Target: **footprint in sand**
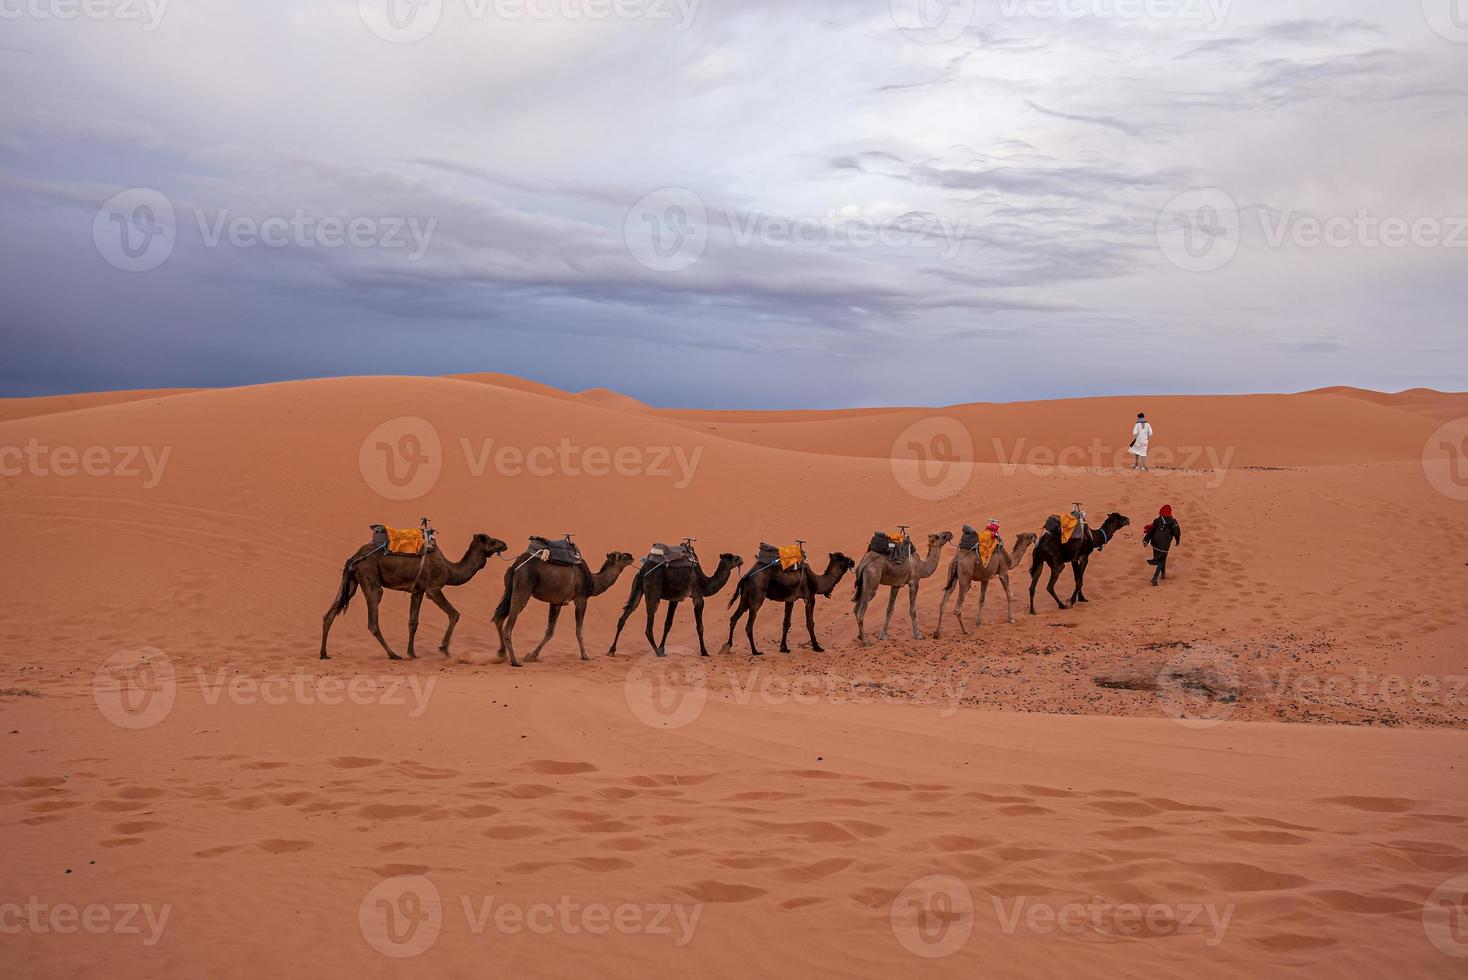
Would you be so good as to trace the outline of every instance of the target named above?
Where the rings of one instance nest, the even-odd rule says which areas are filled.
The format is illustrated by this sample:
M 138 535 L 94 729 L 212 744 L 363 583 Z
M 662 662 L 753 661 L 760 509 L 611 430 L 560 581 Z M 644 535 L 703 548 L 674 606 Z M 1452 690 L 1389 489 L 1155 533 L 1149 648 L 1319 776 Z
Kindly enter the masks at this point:
M 714 880 L 703 880 L 678 889 L 696 901 L 706 903 L 736 903 L 748 901 L 766 894 L 766 890 L 751 886 L 728 883 Z
M 340 756 L 328 760 L 328 764 L 338 769 L 351 769 L 366 768 L 381 765 L 383 760 L 363 757 L 347 756 Z
M 540 774 L 557 775 L 565 775 L 586 773 L 599 771 L 597 767 L 588 763 L 568 761 L 544 760 L 533 760 L 522 767 Z
M 311 849 L 315 846 L 313 841 L 280 839 L 276 838 L 258 841 L 257 846 L 273 854 L 296 853 Z

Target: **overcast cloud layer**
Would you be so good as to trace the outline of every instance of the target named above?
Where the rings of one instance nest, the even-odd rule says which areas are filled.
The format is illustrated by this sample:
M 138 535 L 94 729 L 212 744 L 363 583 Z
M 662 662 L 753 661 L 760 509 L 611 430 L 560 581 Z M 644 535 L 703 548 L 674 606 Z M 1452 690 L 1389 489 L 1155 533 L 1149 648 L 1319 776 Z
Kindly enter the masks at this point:
M 1005 400 L 1119 392 L 1296 390 L 1327 384 L 1468 389 L 1464 312 L 1468 302 L 1468 15 L 1455 0 L 948 0 L 269 0 L 0 0 L 0 268 L 1 394 L 246 383 L 325 375 L 506 371 L 570 388 L 607 385 L 660 405 L 786 407 Z

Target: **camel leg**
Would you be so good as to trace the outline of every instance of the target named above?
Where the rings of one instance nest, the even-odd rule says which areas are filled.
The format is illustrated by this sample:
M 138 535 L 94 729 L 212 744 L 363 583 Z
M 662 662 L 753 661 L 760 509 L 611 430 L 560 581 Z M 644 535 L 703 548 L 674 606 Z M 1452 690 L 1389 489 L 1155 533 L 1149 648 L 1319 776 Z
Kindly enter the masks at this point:
M 1089 561 L 1089 553 L 1080 559 L 1075 569 L 1076 575 L 1076 594 L 1075 601 L 1084 603 L 1089 601 L 1085 596 L 1083 590 L 1083 582 Z
M 663 633 L 660 641 L 657 645 L 656 650 L 659 656 L 665 656 L 666 641 L 671 629 L 672 624 L 674 620 L 676 609 L 681 600 L 669 600 L 664 626 Z
M 615 656 L 618 642 L 622 631 L 627 621 L 636 609 L 638 603 L 634 602 L 626 607 L 619 618 L 613 640 L 606 656 Z
M 878 638 L 884 641 L 888 639 L 888 631 L 891 618 L 893 614 L 900 587 L 901 586 L 892 586 L 890 589 L 889 600 L 884 619 L 883 626 Z
M 793 609 L 793 601 L 785 601 L 783 624 L 780 647 L 780 652 L 785 653 L 791 652 L 788 646 L 788 635 L 791 624 Z
M 704 601 L 702 596 L 697 594 L 692 598 L 694 615 L 700 650 L 700 656 L 705 657 L 709 656 L 704 640 L 703 611 Z
M 920 640 L 924 638 L 918 627 L 917 610 L 917 605 L 918 583 L 915 581 L 909 584 L 909 606 L 910 620 L 914 639 Z
M 806 623 L 810 640 L 812 652 L 820 653 L 825 651 L 819 643 L 816 637 L 814 626 L 814 612 L 815 600 L 813 596 L 805 600 L 806 608 Z
M 369 632 L 376 638 L 391 660 L 403 659 L 392 650 L 383 636 L 379 626 L 379 605 L 383 591 L 380 585 L 362 588 L 363 595 L 367 606 Z
M 870 600 L 875 592 L 875 587 L 868 593 L 864 577 L 858 576 L 856 587 L 857 596 L 854 613 L 858 627 L 858 638 L 861 646 L 870 646 L 871 644 L 864 631 L 864 619 Z
M 963 622 L 962 609 L 966 601 L 967 595 L 972 586 L 972 576 L 962 576 L 959 583 L 959 591 L 958 600 L 954 612 L 955 618 L 959 625 L 961 633 L 966 636 L 967 629 Z
M 980 593 L 978 607 L 978 611 L 976 615 L 976 629 L 982 626 L 982 614 L 986 599 L 987 589 L 990 581 L 987 577 L 980 580 Z
M 938 619 L 933 636 L 934 639 L 940 639 L 945 608 L 954 590 L 953 586 L 945 589 L 940 599 L 939 612 Z
M 541 651 L 552 637 L 563 605 L 558 603 L 549 605 L 546 629 L 542 639 L 525 659 L 526 664 L 538 661 Z
M 346 601 L 340 597 L 344 594 L 349 601 L 351 595 L 357 591 L 358 585 L 354 577 L 349 572 L 344 574 L 342 587 L 336 600 L 324 615 L 321 646 L 319 659 L 323 660 L 330 659 L 327 652 L 327 639 L 334 620 L 346 609 Z
M 1039 565 L 1032 565 L 1031 576 L 1031 581 L 1029 587 L 1029 607 L 1028 611 L 1030 615 L 1036 615 L 1036 611 L 1034 605 L 1034 599 L 1039 576 Z
M 1000 574 L 1000 580 L 1006 595 L 1006 611 L 1007 623 L 1014 624 L 1015 622 L 1013 610 L 1012 594 L 1008 572 L 1007 571 Z
M 417 658 L 414 648 L 414 640 L 419 621 L 421 606 L 424 596 L 424 592 L 416 591 L 411 594 L 410 601 L 410 612 L 408 626 L 408 640 L 406 653 L 408 658 L 413 659 Z
M 577 641 L 581 660 L 586 662 L 591 659 L 586 653 L 584 641 L 584 620 L 588 601 L 584 599 L 577 599 L 575 606 L 575 621 Z
M 461 615 L 447 599 L 441 589 L 436 589 L 427 595 L 448 617 L 448 625 L 439 648 L 445 658 L 450 657 L 449 648 L 451 637 Z
M 737 607 L 731 617 L 730 622 L 728 639 L 720 651 L 722 653 L 727 653 L 732 651 L 732 644 L 737 623 L 740 617 L 748 610 L 747 596 L 741 591 Z
M 513 632 L 519 616 L 528 603 L 530 598 L 529 594 L 512 594 L 509 610 L 506 615 L 500 628 L 500 632 L 503 651 L 502 659 L 507 656 L 511 667 L 518 668 L 521 664 L 513 651 Z
M 658 657 L 663 655 L 654 636 L 654 627 L 656 614 L 660 600 L 656 595 L 647 595 L 646 600 L 646 621 L 645 634 L 651 648 Z
M 748 617 L 746 621 L 746 631 L 751 650 L 751 656 L 762 656 L 761 652 L 756 648 L 754 631 L 757 612 L 763 602 L 763 596 L 751 597 L 748 603 Z
M 1046 587 L 1047 591 L 1057 603 L 1058 607 L 1063 610 L 1067 608 L 1066 604 L 1060 600 L 1054 588 L 1054 586 L 1061 573 L 1062 567 L 1060 564 L 1050 565 L 1050 575 Z
M 1070 563 L 1073 576 L 1073 591 L 1068 599 L 1067 605 L 1072 607 L 1077 603 L 1080 592 L 1080 584 L 1083 573 L 1081 572 L 1078 560 Z

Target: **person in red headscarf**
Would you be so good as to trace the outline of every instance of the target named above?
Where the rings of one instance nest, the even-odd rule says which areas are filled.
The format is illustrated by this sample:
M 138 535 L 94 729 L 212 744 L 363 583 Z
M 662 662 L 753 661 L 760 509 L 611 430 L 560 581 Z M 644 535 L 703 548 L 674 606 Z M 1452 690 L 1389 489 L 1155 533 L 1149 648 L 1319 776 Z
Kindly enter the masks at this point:
M 1155 568 L 1151 583 L 1155 587 L 1160 579 L 1166 579 L 1166 562 L 1172 544 L 1181 542 L 1180 525 L 1173 516 L 1173 511 L 1170 505 L 1163 505 L 1160 510 L 1157 519 L 1145 527 L 1142 540 L 1144 546 L 1149 545 L 1153 548 L 1154 557 L 1147 562 Z

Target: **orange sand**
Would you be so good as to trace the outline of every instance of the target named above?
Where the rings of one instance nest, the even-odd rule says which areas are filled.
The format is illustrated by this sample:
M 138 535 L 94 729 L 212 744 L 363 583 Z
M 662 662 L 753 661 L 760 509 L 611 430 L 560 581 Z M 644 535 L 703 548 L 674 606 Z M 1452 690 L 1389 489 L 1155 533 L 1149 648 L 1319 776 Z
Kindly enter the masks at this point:
M 1291 396 L 1109 398 L 948 408 L 756 413 L 662 410 L 602 389 L 576 395 L 500 375 L 453 378 L 352 378 L 230 389 L 0 400 L 0 525 L 10 546 L 0 624 L 0 814 L 9 844 L 0 893 L 0 943 L 7 976 L 482 976 L 490 972 L 594 976 L 993 975 L 1461 975 L 1468 943 L 1428 895 L 1468 872 L 1468 611 L 1468 503 L 1438 491 L 1424 473 L 1423 448 L 1439 425 L 1468 415 L 1468 396 L 1419 390 L 1389 395 L 1340 388 Z M 616 660 L 603 657 L 632 573 L 592 603 L 586 631 L 593 662 L 579 663 L 569 615 L 539 662 L 517 671 L 493 662 L 492 612 L 505 566 L 497 560 L 449 597 L 463 613 L 451 662 L 436 653 L 444 616 L 425 603 L 416 661 L 388 662 L 366 631 L 360 596 L 333 629 L 331 662 L 316 660 L 321 617 L 370 522 L 409 526 L 429 514 L 454 558 L 478 530 L 521 546 L 528 534 L 572 531 L 589 557 L 694 535 L 704 559 L 804 537 L 819 568 L 833 550 L 857 557 L 874 528 L 910 524 L 918 537 L 998 517 L 1007 543 L 1073 502 L 1130 516 L 1133 525 L 1090 563 L 1087 605 L 1061 612 L 1042 590 L 1027 616 L 1028 556 L 1015 579 L 1015 625 L 996 582 L 975 633 L 976 587 L 962 637 L 949 609 L 942 639 L 912 640 L 903 597 L 886 643 L 858 648 L 847 577 L 816 609 L 824 655 L 811 652 L 798 614 L 790 654 L 778 654 L 779 609 L 761 611 L 759 662 L 744 642 L 701 662 L 686 603 L 662 663 L 648 662 L 640 610 L 629 622 Z M 143 646 L 165 654 L 177 680 L 171 711 L 142 728 L 113 724 L 94 675 L 108 658 Z M 52 909 L 146 905 L 169 914 L 158 935 L 38 929 L 10 907 Z M 405 432 L 437 437 L 436 480 L 401 501 L 374 461 Z M 1149 588 L 1140 528 L 1170 502 L 1185 532 L 1164 587 Z M 406 916 L 424 878 L 443 901 L 437 937 L 374 934 L 384 906 Z M 890 462 L 915 444 L 942 452 L 957 431 L 972 441 L 972 470 Z M 1137 408 L 1155 420 L 1154 472 L 1118 469 Z M 952 546 L 919 595 L 920 627 L 931 638 Z M 385 635 L 403 649 L 408 598 L 392 592 L 382 602 Z M 717 652 L 727 632 L 727 588 L 707 604 L 708 645 Z M 533 606 L 516 634 L 523 653 L 542 633 L 544 606 Z M 596 932 L 596 911 L 625 905 L 644 917 Z M 494 454 L 506 447 L 553 460 L 545 474 Z M 1222 699 L 1157 677 L 1230 681 Z M 5 448 L 30 446 L 44 462 L 16 464 Z M 868 611 L 867 630 L 880 630 L 885 591 Z M 601 450 L 627 471 L 597 476 Z

